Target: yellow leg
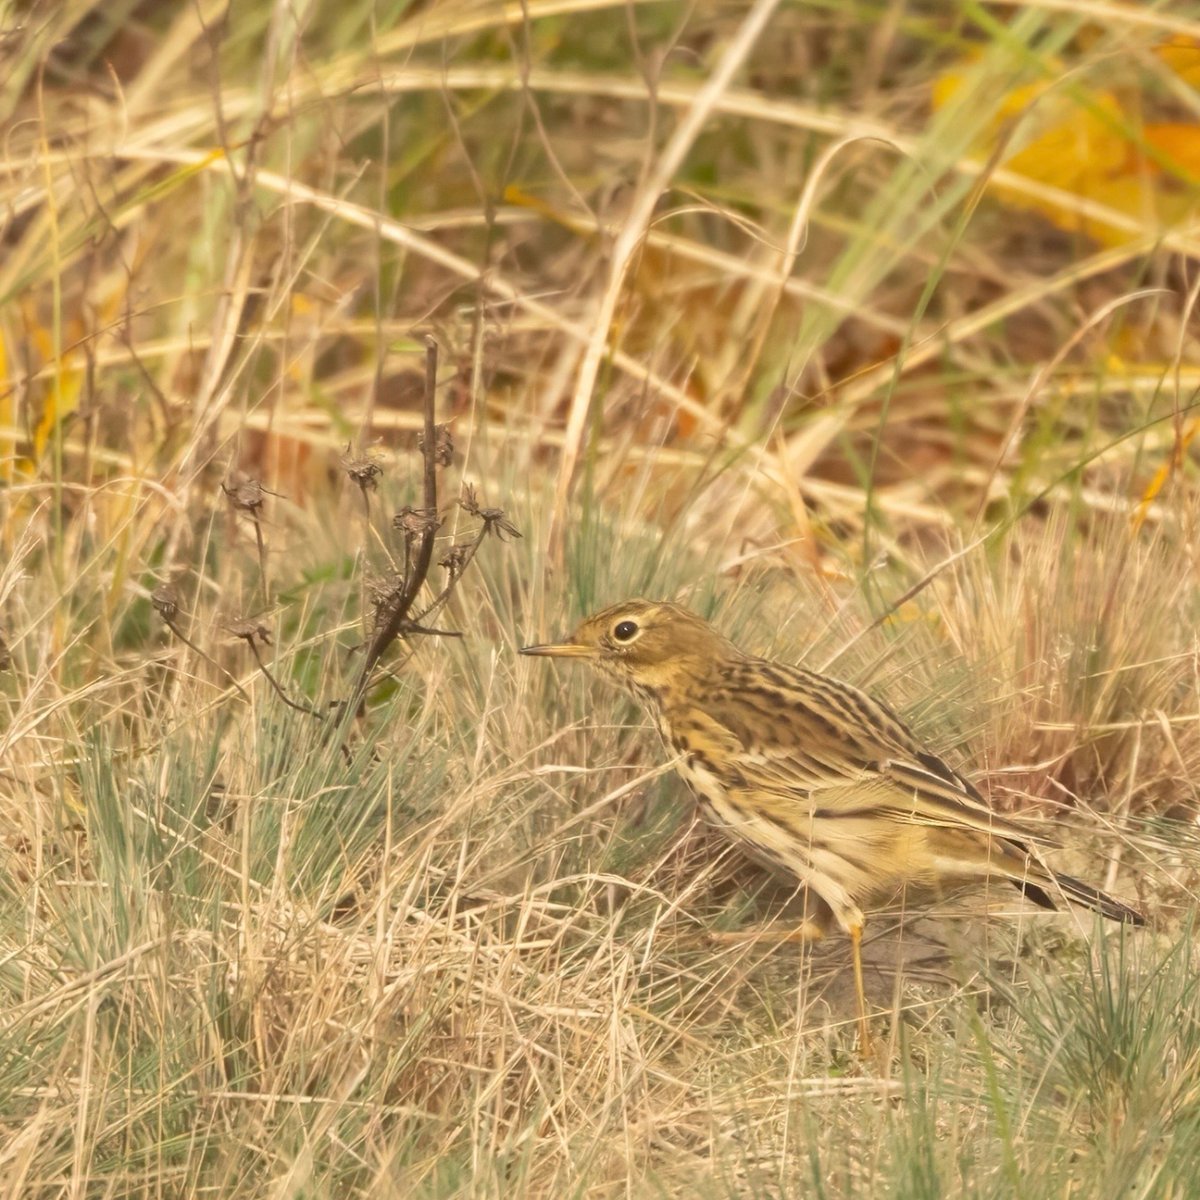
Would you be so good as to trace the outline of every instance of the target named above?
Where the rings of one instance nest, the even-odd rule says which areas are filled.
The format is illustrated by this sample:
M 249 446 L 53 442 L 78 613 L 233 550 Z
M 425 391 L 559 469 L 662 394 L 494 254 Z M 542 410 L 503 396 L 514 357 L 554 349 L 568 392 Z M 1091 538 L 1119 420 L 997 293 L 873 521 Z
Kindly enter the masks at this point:
M 723 944 L 733 944 L 758 941 L 781 943 L 809 942 L 821 939 L 824 935 L 824 928 L 818 921 L 805 920 L 797 924 L 775 932 L 771 926 L 763 927 L 751 930 L 709 933 L 710 940 Z
M 854 978 L 858 1010 L 860 1051 L 864 1059 L 872 1056 L 873 1048 L 869 1025 L 862 966 L 861 949 L 863 926 L 860 921 L 849 926 L 848 931 L 851 943 Z
M 708 940 L 721 944 L 732 944 L 761 941 L 778 944 L 817 941 L 824 937 L 826 932 L 825 924 L 807 918 L 796 925 L 777 931 L 770 926 L 750 930 L 723 932 L 709 931 Z M 859 921 L 846 926 L 851 943 L 853 971 L 857 1005 L 860 1052 L 864 1060 L 875 1056 L 875 1047 L 870 1031 L 861 954 L 863 923 Z

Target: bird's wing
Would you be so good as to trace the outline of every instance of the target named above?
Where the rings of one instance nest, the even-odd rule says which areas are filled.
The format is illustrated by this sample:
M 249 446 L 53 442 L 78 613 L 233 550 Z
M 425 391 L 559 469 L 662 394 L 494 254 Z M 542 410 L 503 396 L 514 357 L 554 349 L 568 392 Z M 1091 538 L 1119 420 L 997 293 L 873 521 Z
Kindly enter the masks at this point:
M 892 709 L 849 685 L 778 664 L 769 664 L 773 675 L 768 711 L 743 712 L 735 702 L 720 706 L 720 719 L 744 747 L 738 769 L 749 785 L 778 796 L 789 793 L 810 808 L 832 816 L 867 812 L 884 813 L 895 821 L 948 828 L 965 828 L 1019 843 L 1051 844 L 1030 827 L 995 812 L 974 786 L 939 757 L 924 749 Z

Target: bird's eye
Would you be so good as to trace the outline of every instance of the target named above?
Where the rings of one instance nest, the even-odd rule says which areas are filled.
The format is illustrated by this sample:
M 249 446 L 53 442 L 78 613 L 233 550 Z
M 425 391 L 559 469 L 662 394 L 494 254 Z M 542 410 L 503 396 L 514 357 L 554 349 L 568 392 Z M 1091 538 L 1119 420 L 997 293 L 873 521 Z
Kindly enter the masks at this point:
M 622 620 L 613 628 L 613 635 L 618 642 L 629 642 L 635 637 L 639 630 L 637 623 L 631 620 Z

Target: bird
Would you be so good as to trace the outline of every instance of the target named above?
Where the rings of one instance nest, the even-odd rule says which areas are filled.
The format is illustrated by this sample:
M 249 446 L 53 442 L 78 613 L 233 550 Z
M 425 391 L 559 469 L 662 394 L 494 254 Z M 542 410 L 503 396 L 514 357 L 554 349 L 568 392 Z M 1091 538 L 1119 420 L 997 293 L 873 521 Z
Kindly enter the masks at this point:
M 866 908 L 904 890 L 1007 880 L 1043 909 L 1059 909 L 1062 897 L 1132 927 L 1146 924 L 1143 914 L 1089 884 L 1048 867 L 1041 852 L 1052 843 L 1020 821 L 995 811 L 972 782 L 921 743 L 891 706 L 848 683 L 804 668 L 747 654 L 700 616 L 672 602 L 630 598 L 587 617 L 565 640 L 521 647 L 522 655 L 581 660 L 634 696 L 647 709 L 706 818 L 756 860 L 806 891 L 807 915 L 787 939 L 801 941 L 822 937 L 834 923 L 850 938 L 861 1052 L 868 1055 L 871 1041 L 861 955 Z

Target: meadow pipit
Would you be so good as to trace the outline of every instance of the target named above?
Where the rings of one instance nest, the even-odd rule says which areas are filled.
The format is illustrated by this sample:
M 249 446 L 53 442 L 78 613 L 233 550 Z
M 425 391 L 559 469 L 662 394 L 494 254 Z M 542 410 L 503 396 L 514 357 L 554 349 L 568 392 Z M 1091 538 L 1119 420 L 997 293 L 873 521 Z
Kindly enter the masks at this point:
M 764 864 L 796 881 L 818 900 L 817 915 L 793 933 L 797 939 L 821 937 L 831 918 L 851 937 L 861 1043 L 865 1054 L 870 1042 L 860 951 L 865 905 L 902 890 L 1000 878 L 1011 882 L 1036 904 L 1053 910 L 1063 896 L 1115 920 L 1143 925 L 1142 915 L 1094 887 L 1045 866 L 1033 831 L 992 810 L 975 786 L 924 747 L 889 707 L 849 684 L 799 668 L 745 654 L 698 616 L 672 603 L 629 600 L 591 616 L 565 641 L 522 648 L 522 654 L 583 659 L 632 693 L 647 707 L 708 819 Z

